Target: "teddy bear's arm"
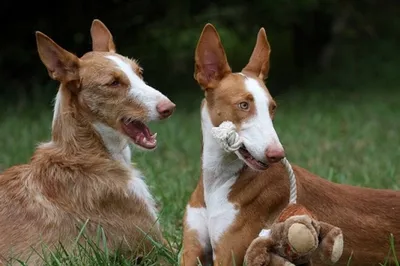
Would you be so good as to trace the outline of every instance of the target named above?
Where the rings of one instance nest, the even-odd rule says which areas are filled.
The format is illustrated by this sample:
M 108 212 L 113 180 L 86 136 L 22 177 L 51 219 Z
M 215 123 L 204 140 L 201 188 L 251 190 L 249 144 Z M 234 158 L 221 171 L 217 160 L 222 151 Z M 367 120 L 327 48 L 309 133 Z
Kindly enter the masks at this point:
M 336 263 L 340 258 L 342 254 L 343 250 L 343 235 L 341 229 L 330 224 L 319 221 L 320 229 L 320 233 L 319 235 L 320 239 L 320 243 L 318 248 L 322 260 L 329 263 Z
M 247 251 L 245 258 L 246 266 L 295 266 L 293 264 L 284 258 L 274 253 L 273 254 L 274 247 L 276 243 L 270 236 L 260 236 L 253 240 Z
M 302 264 L 296 265 L 299 266 L 313 266 L 312 262 L 310 260 L 309 262 Z

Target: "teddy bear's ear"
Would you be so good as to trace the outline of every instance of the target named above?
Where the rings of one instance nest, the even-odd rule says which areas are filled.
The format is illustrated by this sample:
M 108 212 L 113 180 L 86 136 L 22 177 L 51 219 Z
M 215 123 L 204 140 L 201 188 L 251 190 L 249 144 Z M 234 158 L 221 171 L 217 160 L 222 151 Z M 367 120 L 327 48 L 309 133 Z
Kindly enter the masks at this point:
M 337 262 L 340 258 L 342 256 L 344 243 L 343 238 L 342 230 L 339 228 L 330 224 L 323 222 L 319 222 L 320 228 L 320 238 L 321 240 L 319 246 L 319 252 L 322 260 L 329 264 L 333 264 Z

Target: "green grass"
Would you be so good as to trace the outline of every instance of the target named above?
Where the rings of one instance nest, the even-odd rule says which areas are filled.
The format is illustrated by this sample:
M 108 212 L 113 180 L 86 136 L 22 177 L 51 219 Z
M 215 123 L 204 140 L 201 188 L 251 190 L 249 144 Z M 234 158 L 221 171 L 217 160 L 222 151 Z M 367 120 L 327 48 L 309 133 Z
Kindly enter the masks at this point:
M 315 90 L 292 90 L 276 98 L 279 105 L 275 121 L 275 126 L 281 141 L 285 147 L 289 161 L 304 167 L 313 172 L 332 181 L 370 187 L 399 189 L 400 185 L 400 135 L 399 110 L 400 88 L 388 89 L 368 88 L 354 92 L 343 90 L 326 90 L 315 86 Z M 168 240 L 179 247 L 181 242 L 181 224 L 184 208 L 191 192 L 194 188 L 200 172 L 200 152 L 201 140 L 199 106 L 200 98 L 193 97 L 195 108 L 182 109 L 178 98 L 178 110 L 169 120 L 151 124 L 152 131 L 158 132 L 159 147 L 153 152 L 133 151 L 133 160 L 147 177 L 147 181 L 161 208 L 160 220 Z M 0 115 L 0 170 L 15 164 L 27 162 L 37 143 L 47 140 L 50 136 L 50 129 L 52 114 L 51 105 L 44 108 L 35 107 L 23 108 L 16 112 L 11 107 Z M 66 255 L 75 259 L 75 263 L 62 265 L 128 265 L 127 261 L 111 259 L 96 248 L 88 256 L 88 247 L 78 247 L 76 253 Z M 160 248 L 157 255 L 172 256 L 169 263 L 173 263 L 177 256 Z M 150 257 L 145 259 L 144 265 L 155 265 Z M 51 258 L 51 265 L 61 265 Z M 60 257 L 64 253 L 61 249 L 56 257 Z

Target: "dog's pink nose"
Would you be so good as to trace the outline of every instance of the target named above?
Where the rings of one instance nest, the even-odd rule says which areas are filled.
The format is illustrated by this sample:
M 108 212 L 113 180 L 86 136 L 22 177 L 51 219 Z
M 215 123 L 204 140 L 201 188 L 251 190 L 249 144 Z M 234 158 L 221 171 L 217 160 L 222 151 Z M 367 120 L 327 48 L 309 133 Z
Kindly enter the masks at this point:
M 174 111 L 176 106 L 174 103 L 167 99 L 168 100 L 163 100 L 158 103 L 156 107 L 156 109 L 160 116 L 160 119 L 164 119 L 169 117 L 170 116 L 171 116 Z
M 285 152 L 281 145 L 274 144 L 267 148 L 265 155 L 266 155 L 267 162 L 271 164 L 274 163 L 278 162 L 285 157 Z

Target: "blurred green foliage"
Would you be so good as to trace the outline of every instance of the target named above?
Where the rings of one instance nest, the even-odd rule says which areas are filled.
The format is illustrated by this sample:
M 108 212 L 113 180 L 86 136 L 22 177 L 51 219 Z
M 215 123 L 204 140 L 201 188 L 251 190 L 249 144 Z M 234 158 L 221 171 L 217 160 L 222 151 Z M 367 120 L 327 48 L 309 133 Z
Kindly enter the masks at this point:
M 91 49 L 91 42 L 89 32 L 91 22 L 95 18 L 102 20 L 109 28 L 114 36 L 118 51 L 122 54 L 139 59 L 145 71 L 145 80 L 165 93 L 182 95 L 194 93 L 193 66 L 193 58 L 196 42 L 205 23 L 210 22 L 216 26 L 220 34 L 233 70 L 239 71 L 246 63 L 254 46 L 256 35 L 260 27 L 265 27 L 272 48 L 271 59 L 271 72 L 268 84 L 273 94 L 281 93 L 291 86 L 318 73 L 331 71 L 336 63 L 340 63 L 344 56 L 348 64 L 359 50 L 365 52 L 361 57 L 370 56 L 373 60 L 375 49 L 393 49 L 387 54 L 395 53 L 400 34 L 400 2 L 396 0 L 379 1 L 375 0 L 346 1 L 342 0 L 290 0 L 256 1 L 222 0 L 218 1 L 172 0 L 168 1 L 156 0 L 141 1 L 137 0 L 87 1 L 72 0 L 55 2 L 47 0 L 39 0 L 32 3 L 32 8 L 18 1 L 4 0 L 0 2 L 0 20 L 2 24 L 0 59 L 0 98 L 14 104 L 27 102 L 36 97 L 48 101 L 54 97 L 56 83 L 50 79 L 37 54 L 34 33 L 37 29 L 48 35 L 64 48 L 80 56 Z

